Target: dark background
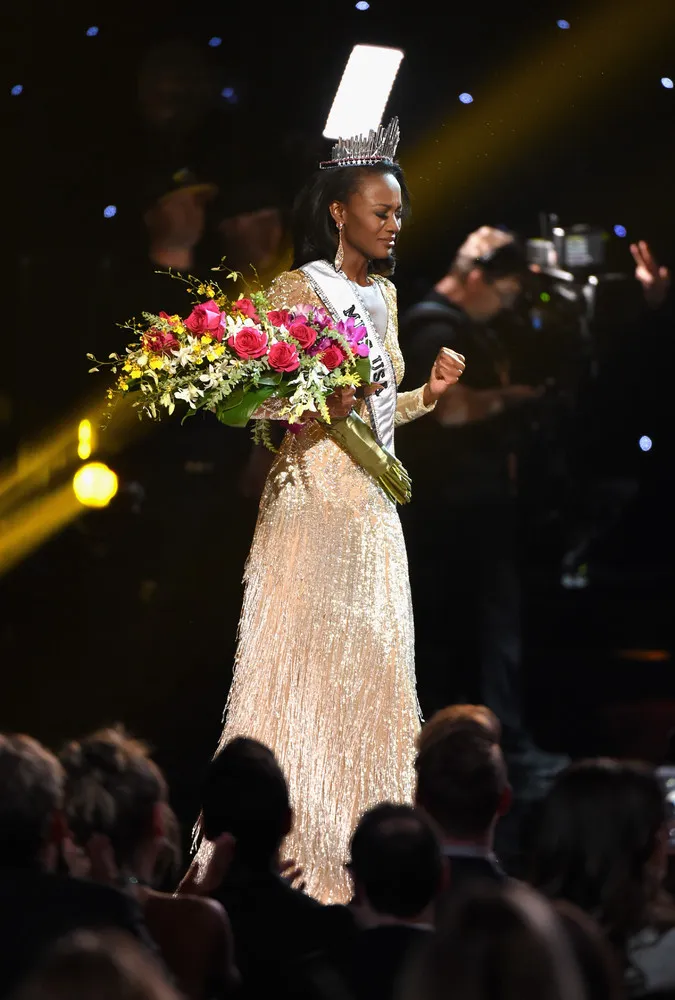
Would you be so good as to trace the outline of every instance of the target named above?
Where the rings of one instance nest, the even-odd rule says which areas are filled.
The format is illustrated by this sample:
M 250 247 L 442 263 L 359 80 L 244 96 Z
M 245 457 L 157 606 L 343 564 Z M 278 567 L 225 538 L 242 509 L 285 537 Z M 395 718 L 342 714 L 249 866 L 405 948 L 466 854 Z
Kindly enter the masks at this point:
M 57 10 L 49 3 L 25 2 L 4 13 L 1 33 L 3 326 L 3 443 L 6 470 L 22 447 L 68 414 L 93 389 L 85 354 L 120 348 L 123 334 L 114 325 L 163 294 L 166 279 L 144 270 L 143 206 L 174 169 L 187 165 L 221 188 L 212 216 L 232 210 L 250 180 L 271 185 L 283 210 L 325 146 L 321 132 L 350 47 L 358 41 L 400 46 L 406 53 L 386 111 L 401 119 L 400 155 L 413 195 L 413 218 L 402 240 L 397 280 L 402 307 L 439 278 L 464 235 L 482 223 L 509 225 L 527 236 L 539 236 L 539 212 L 557 212 L 564 224 L 624 225 L 628 238 L 609 237 L 607 258 L 613 269 L 632 274 L 629 240 L 646 238 L 663 264 L 675 265 L 672 234 L 675 92 L 659 85 L 662 76 L 675 77 L 675 7 L 668 3 L 531 3 L 444 5 L 372 2 L 369 11 L 356 11 L 352 2 L 277 5 L 90 1 Z M 152 429 L 109 460 L 121 477 L 121 493 L 107 510 L 84 514 L 0 579 L 0 660 L 4 666 L 1 728 L 30 731 L 52 745 L 101 723 L 120 720 L 153 744 L 171 780 L 180 814 L 188 824 L 196 806 L 196 780 L 215 745 L 231 673 L 244 560 L 255 522 L 255 502 L 241 495 L 236 482 L 249 450 L 249 436 L 200 420 Z M 673 331 L 667 323 L 616 330 L 616 353 L 598 392 L 576 417 L 574 466 L 629 484 L 634 494 L 612 521 L 600 509 L 600 535 L 588 558 L 589 587 L 570 591 L 559 584 L 566 529 L 556 512 L 557 480 L 547 462 L 547 446 L 535 439 L 523 481 L 523 559 L 525 567 L 528 700 L 533 727 L 544 746 L 576 753 L 611 751 L 616 737 L 607 708 L 627 702 L 659 702 L 665 715 L 672 692 Z M 174 38 L 194 40 L 216 98 L 181 149 L 147 141 L 138 118 L 138 68 L 151 47 Z M 215 229 L 209 227 L 199 251 L 201 267 L 218 263 Z M 521 342 L 522 373 L 547 346 L 530 340 Z M 655 442 L 649 454 L 637 447 L 643 433 Z M 475 98 L 469 106 L 457 101 L 465 90 Z M 109 204 L 118 206 L 115 218 L 102 217 Z M 562 16 L 572 24 L 567 32 L 555 27 Z

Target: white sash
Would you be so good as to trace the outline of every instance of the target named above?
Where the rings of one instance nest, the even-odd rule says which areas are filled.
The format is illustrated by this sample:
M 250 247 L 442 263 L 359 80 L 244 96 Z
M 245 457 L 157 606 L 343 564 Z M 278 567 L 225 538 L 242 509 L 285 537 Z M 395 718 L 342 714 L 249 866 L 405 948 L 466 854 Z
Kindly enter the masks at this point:
M 393 454 L 394 450 L 394 422 L 397 392 L 396 379 L 392 363 L 370 315 L 357 291 L 343 272 L 336 272 L 333 265 L 324 260 L 317 260 L 304 265 L 300 269 L 305 275 L 314 290 L 335 322 L 351 317 L 366 327 L 368 345 L 370 349 L 371 376 L 374 383 L 379 383 L 379 388 L 366 399 L 372 427 L 378 442 Z

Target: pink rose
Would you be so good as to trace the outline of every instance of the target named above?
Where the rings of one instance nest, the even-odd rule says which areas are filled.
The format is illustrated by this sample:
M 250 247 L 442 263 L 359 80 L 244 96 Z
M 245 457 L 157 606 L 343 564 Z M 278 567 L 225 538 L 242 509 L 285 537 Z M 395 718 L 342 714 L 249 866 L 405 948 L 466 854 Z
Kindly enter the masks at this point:
M 215 339 L 222 339 L 222 334 L 221 311 L 215 301 L 210 300 L 194 307 L 191 314 L 185 321 L 186 328 L 194 335 L 201 335 L 214 332 L 221 328 L 221 335 Z
M 279 310 L 272 310 L 267 313 L 267 320 L 275 327 L 284 326 L 288 328 L 290 315 L 290 311 L 283 309 Z
M 259 322 L 259 317 L 252 301 L 247 298 L 241 298 L 233 303 L 233 308 L 239 311 L 244 316 L 252 319 L 256 322 Z
M 332 344 L 321 353 L 321 360 L 327 369 L 332 370 L 339 367 L 344 361 L 346 356 L 343 350 L 337 344 Z
M 267 353 L 268 341 L 268 335 L 254 326 L 246 326 L 228 338 L 228 344 L 241 359 L 253 359 L 261 357 Z
M 296 346 L 286 342 L 277 342 L 270 347 L 269 356 L 269 364 L 275 370 L 285 372 L 290 372 L 294 371 L 300 366 L 300 362 Z
M 356 347 L 352 349 L 356 355 L 360 357 L 368 357 L 370 353 L 370 350 L 367 343 L 363 341 L 356 345 Z
M 316 331 L 311 327 L 301 322 L 296 321 L 292 323 L 288 329 L 289 334 L 299 343 L 303 350 L 307 350 L 315 343 L 317 336 Z

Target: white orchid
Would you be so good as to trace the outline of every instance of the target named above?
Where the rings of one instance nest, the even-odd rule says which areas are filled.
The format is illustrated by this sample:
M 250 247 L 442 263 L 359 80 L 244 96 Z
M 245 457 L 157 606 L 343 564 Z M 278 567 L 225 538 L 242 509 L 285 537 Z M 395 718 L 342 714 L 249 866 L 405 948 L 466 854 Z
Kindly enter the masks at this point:
M 222 372 L 215 369 L 213 364 L 210 364 L 207 372 L 205 372 L 199 376 L 199 380 L 204 384 L 204 390 L 215 388 L 221 385 L 223 381 L 223 376 Z
M 174 403 L 170 392 L 166 392 L 160 397 L 159 401 L 160 405 L 164 407 L 168 410 L 169 416 L 173 413 L 175 409 L 175 403 Z
M 189 383 L 188 385 L 176 391 L 174 395 L 176 399 L 182 400 L 188 403 L 191 408 L 196 409 L 194 400 L 204 395 L 204 391 Z
M 183 367 L 190 363 L 193 357 L 193 353 L 191 345 L 188 345 L 180 348 L 172 353 L 176 359 L 176 363 Z

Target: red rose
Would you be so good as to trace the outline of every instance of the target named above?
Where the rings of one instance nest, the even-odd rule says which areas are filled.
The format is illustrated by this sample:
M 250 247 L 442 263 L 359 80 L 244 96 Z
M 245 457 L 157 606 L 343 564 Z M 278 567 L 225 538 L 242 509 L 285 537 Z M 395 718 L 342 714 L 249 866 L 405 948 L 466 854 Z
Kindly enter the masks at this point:
M 272 368 L 278 371 L 287 372 L 291 372 L 296 370 L 300 366 L 300 362 L 296 346 L 286 342 L 277 342 L 270 347 L 269 356 L 269 363 Z
M 336 344 L 332 344 L 324 350 L 320 356 L 323 364 L 330 370 L 337 368 L 344 362 L 346 356 L 343 350 Z
M 202 335 L 208 333 L 213 333 L 217 340 L 222 338 L 222 334 L 218 337 L 216 331 L 222 330 L 221 311 L 215 301 L 211 300 L 194 306 L 191 314 L 185 321 L 186 328 L 194 335 Z
M 267 313 L 267 320 L 275 327 L 285 326 L 287 329 L 289 324 L 290 312 L 284 308 L 280 310 L 272 310 Z
M 259 322 L 259 317 L 256 311 L 256 309 L 252 301 L 247 298 L 241 298 L 233 303 L 233 308 L 239 311 L 244 316 L 252 319 L 256 322 Z
M 228 344 L 241 359 L 255 359 L 263 356 L 267 353 L 268 341 L 268 335 L 254 326 L 246 326 L 228 338 Z
M 167 354 L 180 346 L 178 341 L 172 333 L 154 327 L 147 330 L 142 339 L 142 345 L 145 352 L 158 354 Z
M 316 331 L 311 327 L 299 321 L 292 323 L 288 329 L 289 334 L 297 341 L 304 350 L 310 348 L 316 341 L 317 335 Z

